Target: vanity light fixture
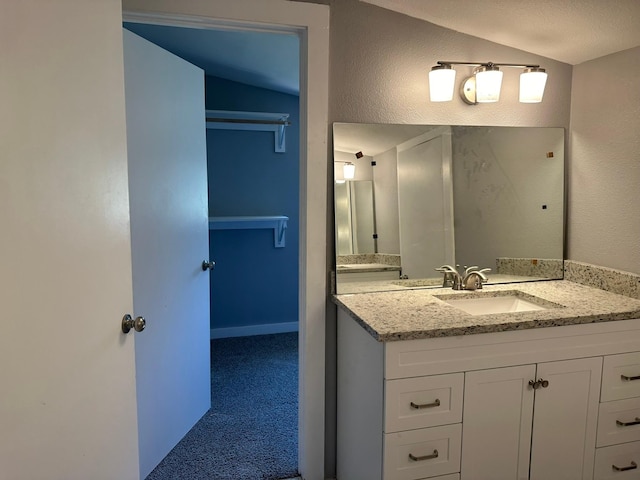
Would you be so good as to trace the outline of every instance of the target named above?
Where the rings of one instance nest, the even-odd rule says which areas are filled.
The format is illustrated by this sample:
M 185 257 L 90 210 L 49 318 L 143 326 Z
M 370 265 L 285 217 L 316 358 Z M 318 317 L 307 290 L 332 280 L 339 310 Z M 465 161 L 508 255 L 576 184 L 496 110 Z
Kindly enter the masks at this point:
M 475 67 L 471 76 L 463 80 L 460 90 L 461 97 L 465 103 L 473 105 L 480 103 L 490 103 L 499 101 L 503 73 L 499 67 L 520 68 L 524 69 L 520 76 L 520 90 L 519 101 L 523 103 L 538 103 L 542 101 L 547 77 L 545 70 L 538 65 L 526 65 L 488 62 L 484 63 L 466 62 L 438 61 L 429 73 L 430 101 L 435 102 L 452 101 L 455 84 L 455 71 L 452 65 L 465 65 Z

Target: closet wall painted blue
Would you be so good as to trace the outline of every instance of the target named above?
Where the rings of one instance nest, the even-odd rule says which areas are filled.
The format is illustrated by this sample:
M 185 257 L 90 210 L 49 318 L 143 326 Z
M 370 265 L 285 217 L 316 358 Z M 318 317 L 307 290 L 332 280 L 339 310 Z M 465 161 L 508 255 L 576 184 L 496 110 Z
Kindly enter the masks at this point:
M 273 230 L 210 230 L 210 258 L 217 263 L 211 274 L 211 327 L 213 336 L 263 333 L 273 331 L 297 330 L 298 313 L 299 239 L 299 97 L 250 86 L 214 77 L 205 77 L 206 109 L 224 110 L 289 113 L 292 125 L 286 128 L 286 153 L 275 153 L 273 132 L 222 130 L 207 130 L 208 181 L 209 187 L 209 216 L 287 215 L 289 219 L 284 248 L 274 248 Z

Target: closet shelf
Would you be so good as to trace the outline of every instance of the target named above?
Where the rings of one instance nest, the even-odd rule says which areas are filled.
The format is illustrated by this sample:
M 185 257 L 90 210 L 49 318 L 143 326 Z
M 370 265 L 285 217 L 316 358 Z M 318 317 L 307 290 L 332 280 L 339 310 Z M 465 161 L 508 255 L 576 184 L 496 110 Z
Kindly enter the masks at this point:
M 270 131 L 274 131 L 275 148 L 275 152 L 280 153 L 285 153 L 285 127 L 291 125 L 288 119 L 290 114 L 284 113 L 256 112 L 233 111 L 213 110 L 206 110 L 206 129 L 213 129 L 240 130 Z
M 274 229 L 274 248 L 285 248 L 285 231 L 287 227 L 288 216 L 230 216 L 228 217 L 209 217 L 209 230 L 216 230 L 256 229 Z

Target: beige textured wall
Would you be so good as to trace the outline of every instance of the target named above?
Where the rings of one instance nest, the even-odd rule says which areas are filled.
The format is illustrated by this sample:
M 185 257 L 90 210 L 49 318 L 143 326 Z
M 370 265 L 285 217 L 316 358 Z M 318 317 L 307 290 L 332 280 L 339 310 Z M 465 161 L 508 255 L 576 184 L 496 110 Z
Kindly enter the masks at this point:
M 522 51 L 462 34 L 355 0 L 333 0 L 331 4 L 330 87 L 330 121 L 378 123 L 414 123 L 476 125 L 543 126 L 568 127 L 570 111 L 571 66 Z M 544 101 L 540 104 L 520 104 L 517 98 L 520 69 L 505 69 L 501 99 L 500 103 L 470 106 L 457 97 L 452 102 L 432 103 L 428 100 L 428 71 L 438 60 L 479 61 L 539 63 L 547 69 L 549 77 Z M 471 73 L 470 67 L 458 67 L 458 80 Z
M 573 80 L 571 118 L 567 242 L 569 259 L 590 263 L 640 274 L 640 85 L 638 81 L 640 74 L 640 46 L 575 66 Z

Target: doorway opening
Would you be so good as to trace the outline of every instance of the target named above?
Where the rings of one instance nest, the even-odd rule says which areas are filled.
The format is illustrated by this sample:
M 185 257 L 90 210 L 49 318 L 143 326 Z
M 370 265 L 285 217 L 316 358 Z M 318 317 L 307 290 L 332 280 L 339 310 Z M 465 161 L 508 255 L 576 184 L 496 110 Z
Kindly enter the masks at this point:
M 328 280 L 327 275 L 327 180 L 329 36 L 329 7 L 324 5 L 283 1 L 266 3 L 258 0 L 188 4 L 177 2 L 164 4 L 162 14 L 151 2 L 124 1 L 123 19 L 130 22 L 202 28 L 236 28 L 247 30 L 294 32 L 300 39 L 300 213 L 299 322 L 299 402 L 298 463 L 301 474 L 308 480 L 320 480 L 325 478 L 325 469 L 332 470 L 331 459 L 325 459 L 325 450 L 330 458 L 335 445 L 335 434 L 332 421 L 325 424 L 325 398 L 331 400 L 336 392 L 331 392 L 325 397 L 326 317 Z
M 211 276 L 212 346 L 212 409 L 158 467 L 165 471 L 185 454 L 197 455 L 194 444 L 205 442 L 224 442 L 229 461 L 220 461 L 222 450 L 209 452 L 217 461 L 202 463 L 220 471 L 212 471 L 212 478 L 261 478 L 268 474 L 280 479 L 297 474 L 298 350 L 299 251 L 298 246 L 300 192 L 299 131 L 299 95 L 259 87 L 221 77 L 233 77 L 233 68 L 208 60 L 202 35 L 210 35 L 212 44 L 228 43 L 230 37 L 261 35 L 262 45 L 266 41 L 264 35 L 279 36 L 284 35 L 210 29 L 192 29 L 175 26 L 125 22 L 125 28 L 205 70 L 206 109 L 218 111 L 286 111 L 290 118 L 286 145 L 268 146 L 279 139 L 265 132 L 207 129 L 207 144 L 209 171 L 209 213 L 214 218 L 266 217 L 268 213 L 282 213 L 287 218 L 286 245 L 284 239 L 274 248 L 273 232 L 244 227 L 220 229 L 213 227 L 210 237 L 211 258 L 218 263 Z M 264 399 L 272 393 L 281 408 L 271 410 L 267 420 L 238 422 L 237 416 L 251 417 L 252 410 L 268 409 Z M 238 455 L 250 440 L 246 433 L 250 431 L 254 437 L 254 456 Z M 259 457 L 255 450 L 263 450 L 266 443 L 268 451 L 279 451 L 282 458 Z M 297 36 L 289 34 L 296 42 L 294 69 L 299 72 L 299 45 Z M 244 412 L 238 412 L 238 398 L 249 402 Z M 174 478 L 176 471 L 164 477 L 154 471 L 149 478 Z M 235 408 L 228 406 L 240 389 L 244 392 L 236 397 Z M 259 386 L 263 391 L 244 389 L 248 385 Z M 272 448 L 280 436 L 281 448 Z M 181 470 L 190 462 L 179 461 Z M 261 382 L 250 382 L 249 375 Z M 282 60 L 282 47 L 277 49 Z

